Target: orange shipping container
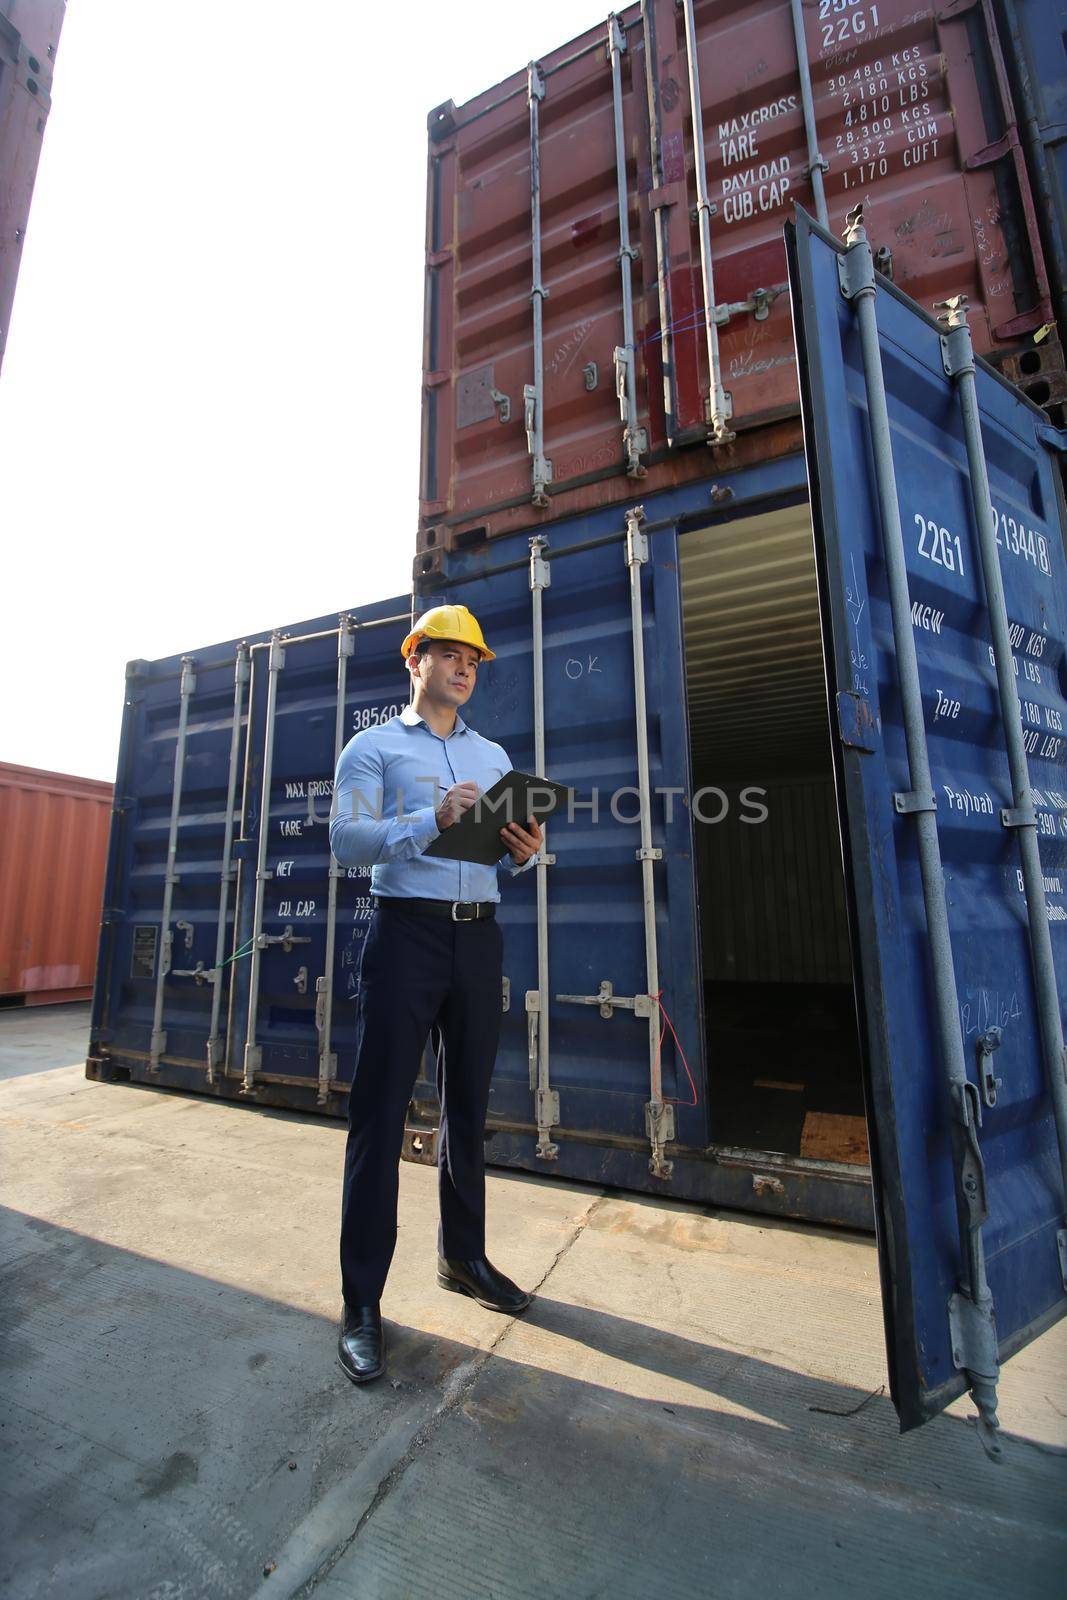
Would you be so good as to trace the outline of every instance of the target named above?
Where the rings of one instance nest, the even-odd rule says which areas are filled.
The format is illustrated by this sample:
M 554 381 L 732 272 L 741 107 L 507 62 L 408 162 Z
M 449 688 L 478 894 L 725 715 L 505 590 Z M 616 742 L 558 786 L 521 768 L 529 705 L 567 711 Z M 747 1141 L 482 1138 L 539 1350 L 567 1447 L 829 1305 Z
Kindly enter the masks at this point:
M 112 784 L 0 762 L 0 998 L 34 1004 L 90 998 L 96 958 L 113 790 Z

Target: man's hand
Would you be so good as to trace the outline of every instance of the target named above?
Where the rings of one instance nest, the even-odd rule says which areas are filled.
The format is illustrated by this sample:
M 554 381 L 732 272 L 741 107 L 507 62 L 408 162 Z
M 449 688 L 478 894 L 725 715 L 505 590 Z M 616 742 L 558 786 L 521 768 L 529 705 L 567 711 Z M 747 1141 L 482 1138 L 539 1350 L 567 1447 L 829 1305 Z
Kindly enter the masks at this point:
M 447 791 L 441 804 L 435 812 L 438 829 L 443 831 L 459 820 L 463 813 L 473 806 L 481 791 L 478 784 L 472 780 L 456 783 Z
M 505 849 L 510 852 L 512 859 L 516 866 L 522 866 L 540 849 L 544 841 L 542 829 L 536 819 L 528 819 L 525 825 L 514 823 L 506 826 L 500 830 L 500 839 Z

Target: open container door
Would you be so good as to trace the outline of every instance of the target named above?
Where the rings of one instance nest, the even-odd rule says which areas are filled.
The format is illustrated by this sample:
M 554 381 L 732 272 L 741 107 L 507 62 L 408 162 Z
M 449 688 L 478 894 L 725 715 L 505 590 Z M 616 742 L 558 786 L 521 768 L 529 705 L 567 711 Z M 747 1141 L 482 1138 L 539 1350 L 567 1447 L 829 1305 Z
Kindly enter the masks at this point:
M 983 1444 L 996 1454 L 996 1382 L 1000 1363 L 1067 1310 L 1064 1164 L 1067 1121 L 1062 1009 L 1067 980 L 1066 600 L 1062 500 L 1048 419 L 988 368 L 973 363 L 964 307 L 950 302 L 939 325 L 874 272 L 860 213 L 852 213 L 846 250 L 799 212 L 788 246 L 838 789 L 864 1062 L 891 1390 L 904 1429 L 919 1425 L 969 1387 L 976 1401 Z

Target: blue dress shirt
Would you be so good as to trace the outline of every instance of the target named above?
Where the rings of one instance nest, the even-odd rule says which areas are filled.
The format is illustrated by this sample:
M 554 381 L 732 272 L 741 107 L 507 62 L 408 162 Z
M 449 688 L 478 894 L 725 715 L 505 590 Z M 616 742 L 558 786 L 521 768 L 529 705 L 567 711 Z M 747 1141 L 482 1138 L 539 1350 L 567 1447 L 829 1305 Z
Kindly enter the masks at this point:
M 500 901 L 497 867 L 508 862 L 513 874 L 525 869 L 514 865 L 507 852 L 496 866 L 426 857 L 421 853 L 440 833 L 434 812 L 454 783 L 474 780 L 483 793 L 513 767 L 503 747 L 479 735 L 457 714 L 453 731 L 445 739 L 436 734 L 410 704 L 402 713 L 381 724 L 359 731 L 344 748 L 337 764 L 330 827 L 331 850 L 341 866 L 371 865 L 371 894 L 457 901 Z

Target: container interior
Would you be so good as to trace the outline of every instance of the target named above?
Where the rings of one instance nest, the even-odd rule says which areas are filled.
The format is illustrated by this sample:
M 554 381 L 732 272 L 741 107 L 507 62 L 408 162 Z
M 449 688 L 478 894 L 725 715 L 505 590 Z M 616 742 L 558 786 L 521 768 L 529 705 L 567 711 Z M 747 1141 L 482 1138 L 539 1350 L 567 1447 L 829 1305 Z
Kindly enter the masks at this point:
M 693 781 L 696 863 L 706 1032 L 707 1096 L 714 1144 L 866 1166 L 869 1160 L 865 1124 L 813 547 L 807 503 L 722 522 L 685 534 L 680 542 L 683 619 Z

